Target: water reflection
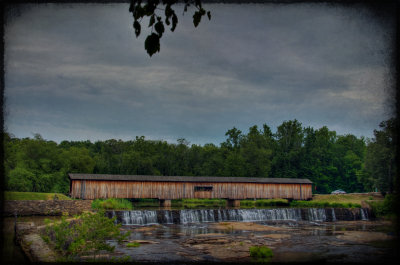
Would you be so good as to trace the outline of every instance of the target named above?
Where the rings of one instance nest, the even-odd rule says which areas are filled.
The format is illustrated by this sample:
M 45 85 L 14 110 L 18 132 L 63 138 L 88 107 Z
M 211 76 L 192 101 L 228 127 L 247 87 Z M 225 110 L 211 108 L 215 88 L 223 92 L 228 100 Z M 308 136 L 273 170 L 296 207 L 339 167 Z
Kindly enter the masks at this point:
M 137 240 L 148 241 L 153 243 L 143 243 L 139 248 L 127 248 L 112 241 L 118 251 L 129 256 L 134 260 L 139 261 L 167 262 L 198 261 L 222 261 L 212 256 L 207 251 L 203 251 L 204 245 L 187 245 L 188 240 L 203 238 L 223 238 L 231 240 L 230 242 L 248 242 L 267 245 L 273 247 L 277 262 L 284 261 L 285 253 L 291 253 L 295 255 L 311 254 L 307 258 L 329 260 L 335 262 L 364 262 L 369 261 L 372 254 L 374 260 L 388 260 L 391 256 L 390 249 L 380 249 L 369 244 L 342 240 L 338 236 L 350 231 L 359 231 L 372 232 L 380 230 L 382 225 L 369 221 L 347 222 L 314 222 L 286 220 L 282 221 L 274 220 L 272 221 L 257 222 L 257 224 L 275 228 L 276 230 L 268 228 L 264 231 L 252 231 L 215 228 L 214 223 L 165 224 L 148 226 L 124 226 L 124 229 L 131 230 L 130 240 Z M 228 246 L 215 244 L 215 248 L 226 248 L 228 252 Z

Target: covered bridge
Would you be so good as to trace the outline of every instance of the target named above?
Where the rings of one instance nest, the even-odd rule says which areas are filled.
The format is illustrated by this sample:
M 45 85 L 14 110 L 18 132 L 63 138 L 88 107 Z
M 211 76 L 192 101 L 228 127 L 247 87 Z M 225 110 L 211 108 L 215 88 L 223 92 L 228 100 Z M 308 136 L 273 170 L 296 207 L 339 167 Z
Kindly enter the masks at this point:
M 221 177 L 163 176 L 135 175 L 81 174 L 69 174 L 70 182 L 70 193 L 72 198 L 88 199 L 107 198 L 148 198 L 159 199 L 162 205 L 166 206 L 170 205 L 172 199 L 201 198 L 219 198 L 228 199 L 228 203 L 233 206 L 238 206 L 241 199 L 270 199 L 279 198 L 301 200 L 307 200 L 312 198 L 312 182 L 307 179 L 281 178 Z

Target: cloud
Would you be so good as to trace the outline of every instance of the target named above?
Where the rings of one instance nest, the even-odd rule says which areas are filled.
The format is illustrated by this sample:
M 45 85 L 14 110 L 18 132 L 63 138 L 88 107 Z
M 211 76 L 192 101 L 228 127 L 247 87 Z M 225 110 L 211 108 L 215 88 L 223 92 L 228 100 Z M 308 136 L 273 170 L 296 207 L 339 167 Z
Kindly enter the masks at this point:
M 273 128 L 289 119 L 298 119 L 306 126 L 321 127 L 325 125 L 341 134 L 349 133 L 370 136 L 379 123 L 390 116 L 390 110 L 386 107 L 390 93 L 390 44 L 393 27 L 381 21 L 374 20 L 368 10 L 332 7 L 327 5 L 208 5 L 213 14 L 212 21 L 205 20 L 195 29 L 188 14 L 179 17 L 178 27 L 173 34 L 168 29 L 161 40 L 161 52 L 151 58 L 146 54 L 143 45 L 146 29 L 137 40 L 131 27 L 132 19 L 126 4 L 104 5 L 99 4 L 73 5 L 30 5 L 29 12 L 24 12 L 7 24 L 5 38 L 6 125 L 9 131 L 20 137 L 30 136 L 32 130 L 50 139 L 78 139 L 133 138 L 137 135 L 144 135 L 154 139 L 167 139 L 173 141 L 183 136 L 193 143 L 222 142 L 226 131 L 234 126 L 245 132 L 252 125 L 266 123 Z

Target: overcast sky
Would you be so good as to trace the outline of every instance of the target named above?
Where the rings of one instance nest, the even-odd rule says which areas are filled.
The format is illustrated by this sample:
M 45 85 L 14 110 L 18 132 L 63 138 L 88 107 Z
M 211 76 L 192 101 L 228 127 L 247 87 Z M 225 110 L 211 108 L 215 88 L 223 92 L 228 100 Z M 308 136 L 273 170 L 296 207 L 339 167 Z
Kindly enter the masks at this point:
M 148 33 L 146 21 L 142 21 L 142 35 L 136 39 L 132 25 L 133 21 L 128 4 L 49 4 L 24 6 L 5 25 L 5 129 L 17 137 L 31 137 L 37 132 L 49 141 L 118 139 L 127 140 L 143 135 L 148 139 L 163 140 L 173 143 L 179 138 L 184 138 L 193 144 L 218 143 L 225 141 L 225 132 L 235 126 L 247 134 L 249 126 L 267 124 L 274 131 L 285 120 L 298 119 L 304 127 L 310 126 L 317 129 L 323 126 L 342 134 L 371 137 L 378 124 L 392 115 L 390 53 L 393 26 L 387 21 L 378 20 L 365 8 L 346 8 L 323 4 L 262 5 L 251 4 L 239 5 L 205 4 L 204 7 L 212 13 L 211 22 L 204 18 L 196 29 L 191 22 L 192 10 L 182 16 L 183 6 L 176 7 L 179 21 L 175 32 L 166 31 L 161 40 L 161 52 L 149 57 L 144 49 L 144 40 Z

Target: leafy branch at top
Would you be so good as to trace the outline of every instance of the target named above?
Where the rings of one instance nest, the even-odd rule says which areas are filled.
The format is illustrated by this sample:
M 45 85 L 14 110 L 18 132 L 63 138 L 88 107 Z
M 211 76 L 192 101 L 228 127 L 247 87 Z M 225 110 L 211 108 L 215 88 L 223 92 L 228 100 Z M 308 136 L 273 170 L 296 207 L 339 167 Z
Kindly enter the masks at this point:
M 173 32 L 177 26 L 178 18 L 172 6 L 178 2 L 178 0 L 148 0 L 144 3 L 140 0 L 131 0 L 129 10 L 132 14 L 134 19 L 133 26 L 137 38 L 140 34 L 142 29 L 141 22 L 144 17 L 149 17 L 149 23 L 148 27 L 151 28 L 151 34 L 146 37 L 145 44 L 145 48 L 148 54 L 151 56 L 155 53 L 160 51 L 160 39 L 165 31 L 164 22 L 168 26 L 170 26 L 170 30 Z M 208 19 L 211 20 L 211 15 L 210 11 L 207 11 L 202 7 L 201 0 L 183 0 L 184 4 L 184 9 L 183 13 L 187 12 L 189 6 L 193 5 L 197 9 L 194 13 L 193 18 L 193 23 L 196 28 L 199 24 L 202 17 L 207 14 Z M 164 15 L 155 13 L 156 11 L 160 11 L 164 11 Z M 160 4 L 166 7 L 162 9 L 158 7 Z

